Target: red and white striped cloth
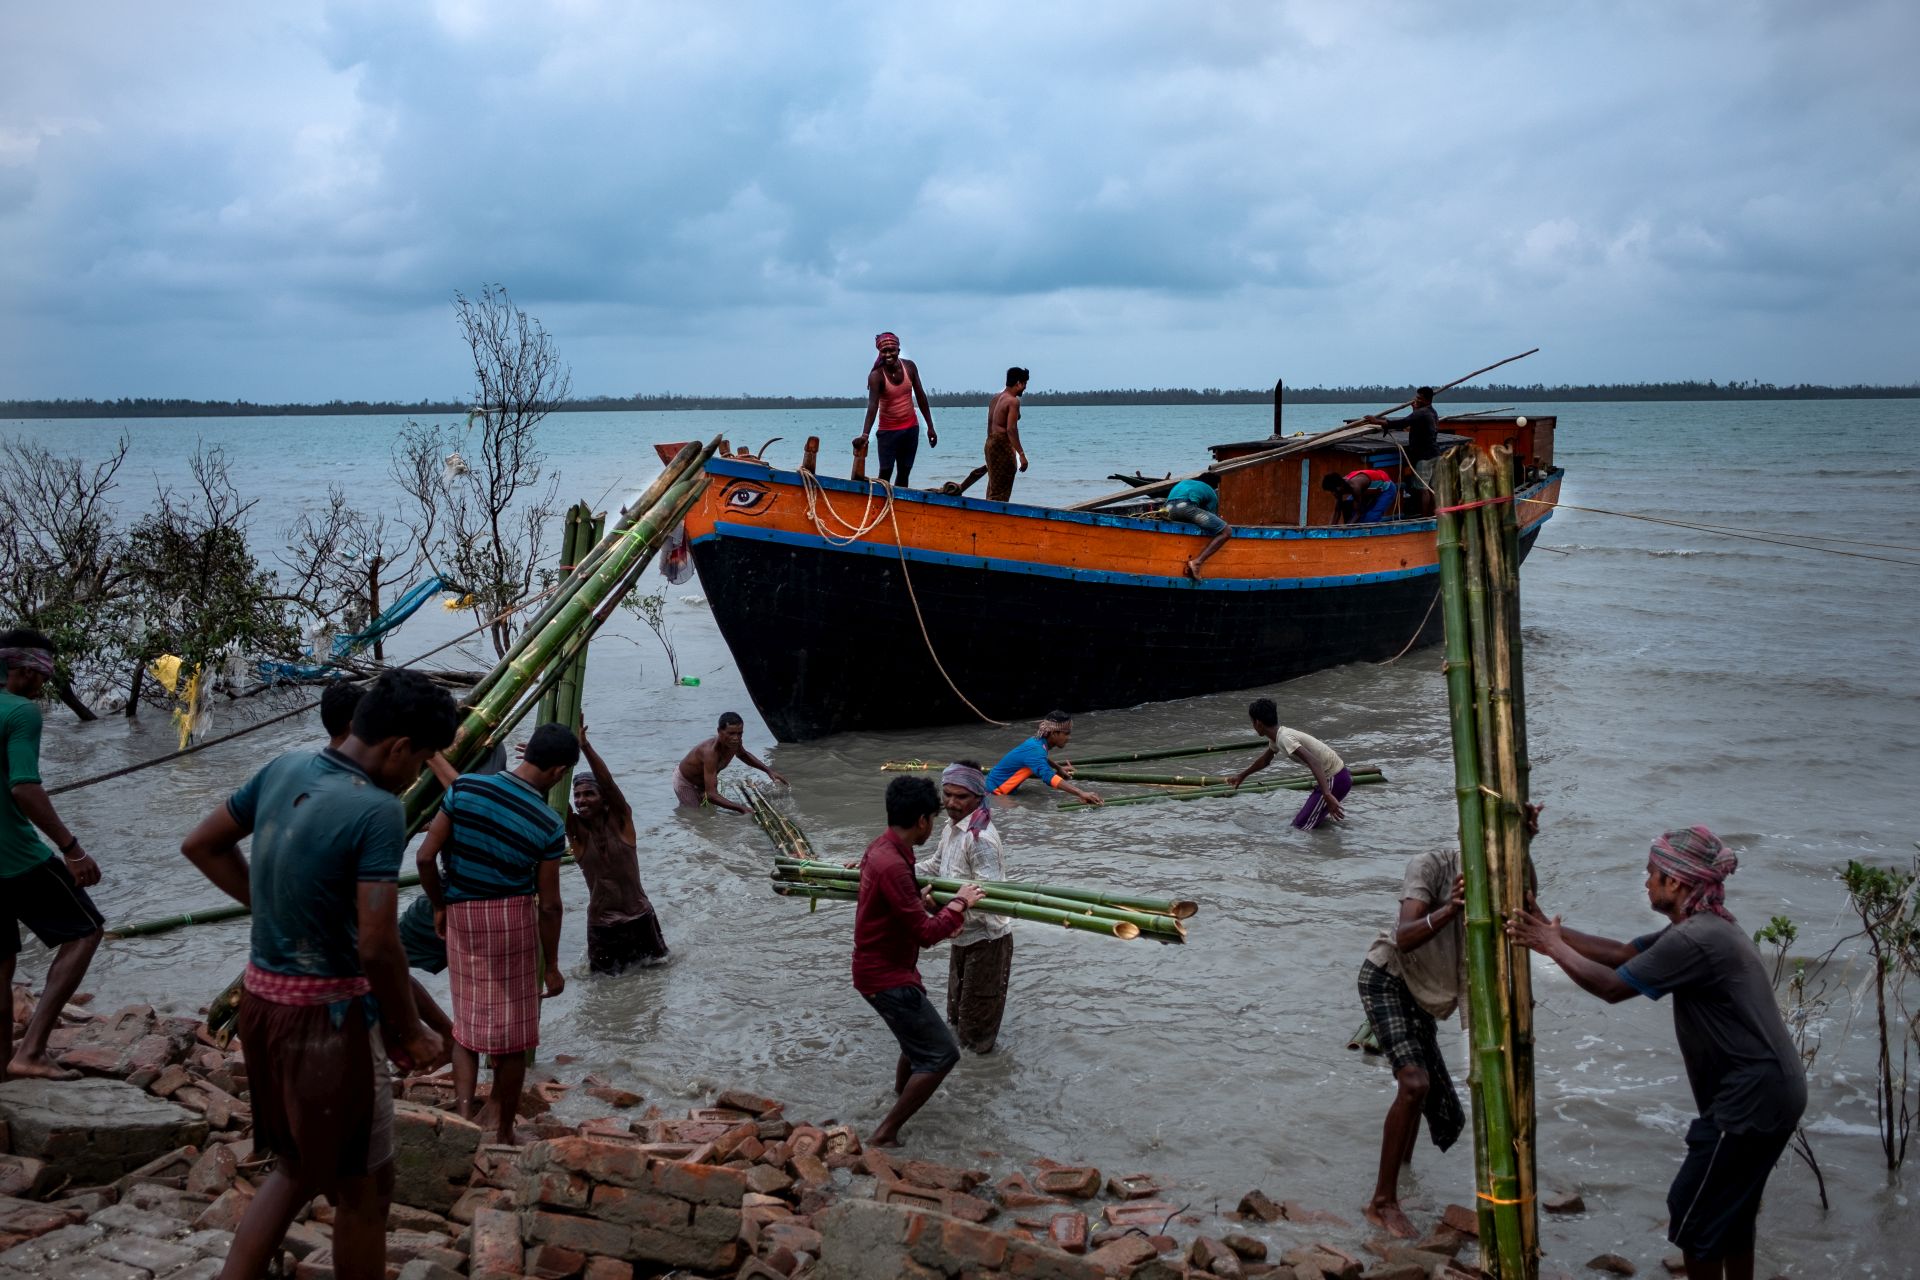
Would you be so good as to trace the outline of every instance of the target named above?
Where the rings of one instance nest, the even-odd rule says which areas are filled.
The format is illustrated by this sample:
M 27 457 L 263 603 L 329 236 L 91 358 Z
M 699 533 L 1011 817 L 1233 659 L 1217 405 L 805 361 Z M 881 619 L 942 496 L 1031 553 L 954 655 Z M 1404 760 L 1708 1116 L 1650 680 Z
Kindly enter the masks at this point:
M 245 990 L 270 1003 L 295 1007 L 327 1004 L 368 994 L 371 989 L 369 981 L 363 976 L 341 977 L 321 977 L 279 974 L 264 969 L 250 962 L 243 973 L 243 986 Z
M 536 898 L 530 894 L 506 898 L 452 903 L 447 906 L 446 933 L 455 1039 L 471 1052 L 489 1054 L 513 1053 L 536 1047 L 539 1041 L 540 988 Z

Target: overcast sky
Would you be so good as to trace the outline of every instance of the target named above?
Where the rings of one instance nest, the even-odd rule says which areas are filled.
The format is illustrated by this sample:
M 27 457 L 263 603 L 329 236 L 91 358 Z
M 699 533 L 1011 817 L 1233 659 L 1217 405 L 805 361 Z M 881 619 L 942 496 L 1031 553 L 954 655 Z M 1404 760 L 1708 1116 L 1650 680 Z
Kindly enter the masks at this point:
M 994 3 L 879 5 L 484 0 L 153 4 L 0 2 L 0 396 L 177 395 L 260 400 L 457 397 L 472 385 L 448 299 L 495 280 L 554 334 L 580 393 L 858 393 L 880 328 L 898 330 L 934 388 L 987 388 L 1011 362 L 1033 367 L 1036 389 L 1440 381 L 1533 345 L 1545 350 L 1502 374 L 1540 382 L 1706 377 L 1829 382 L 1920 380 L 1920 5 L 1910 0 L 1804 3 Z

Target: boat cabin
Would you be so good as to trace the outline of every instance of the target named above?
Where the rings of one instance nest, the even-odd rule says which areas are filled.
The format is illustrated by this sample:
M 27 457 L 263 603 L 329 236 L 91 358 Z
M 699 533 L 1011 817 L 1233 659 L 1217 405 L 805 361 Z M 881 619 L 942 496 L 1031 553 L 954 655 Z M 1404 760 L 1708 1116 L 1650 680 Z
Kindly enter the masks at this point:
M 1288 453 L 1264 464 L 1256 462 L 1210 471 L 1205 478 L 1218 489 L 1221 517 L 1234 526 L 1308 526 L 1333 524 L 1337 498 L 1321 486 L 1324 477 L 1370 467 L 1389 472 L 1404 490 L 1412 469 L 1403 456 L 1405 434 L 1374 429 L 1301 453 Z M 1555 416 L 1467 416 L 1441 418 L 1438 442 L 1443 456 L 1468 444 L 1484 451 L 1503 444 L 1513 451 L 1516 486 L 1552 470 Z M 1210 446 L 1216 464 L 1244 459 L 1288 444 L 1288 438 L 1270 438 Z

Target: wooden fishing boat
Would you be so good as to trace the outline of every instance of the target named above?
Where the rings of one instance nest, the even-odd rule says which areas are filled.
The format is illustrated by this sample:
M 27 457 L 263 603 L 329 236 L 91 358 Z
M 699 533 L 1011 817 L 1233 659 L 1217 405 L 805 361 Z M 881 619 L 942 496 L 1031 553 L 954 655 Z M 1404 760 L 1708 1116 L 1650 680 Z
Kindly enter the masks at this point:
M 1216 445 L 1208 472 L 1234 536 L 1192 581 L 1183 568 L 1208 539 L 1195 527 L 1156 517 L 1164 481 L 1073 508 L 999 502 L 933 491 L 884 489 L 875 482 L 780 469 L 746 452 L 709 460 L 706 488 L 686 519 L 686 532 L 703 589 L 754 703 L 778 739 L 799 742 L 850 729 L 886 729 L 966 721 L 982 715 L 1011 722 L 1047 712 L 1115 707 L 1227 690 L 1259 688 L 1341 663 L 1382 660 L 1441 638 L 1434 519 L 1338 526 L 1321 478 L 1367 466 L 1400 473 L 1404 437 L 1356 425 L 1315 436 Z M 1557 500 L 1563 474 L 1553 463 L 1554 416 L 1443 418 L 1442 449 L 1508 445 L 1514 452 L 1521 547 L 1529 550 Z

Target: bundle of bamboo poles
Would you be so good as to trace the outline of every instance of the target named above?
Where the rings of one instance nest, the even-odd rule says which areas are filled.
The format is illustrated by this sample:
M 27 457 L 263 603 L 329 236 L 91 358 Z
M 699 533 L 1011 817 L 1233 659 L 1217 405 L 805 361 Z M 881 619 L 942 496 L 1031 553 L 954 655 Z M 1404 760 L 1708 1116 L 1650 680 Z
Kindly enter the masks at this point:
M 1076 771 L 1076 780 L 1152 782 L 1170 788 L 1162 791 L 1137 793 L 1103 798 L 1103 807 L 1263 793 L 1282 790 L 1304 791 L 1313 789 L 1317 784 L 1311 774 L 1258 782 L 1250 782 L 1235 788 L 1226 780 L 1218 777 L 1208 778 L 1202 783 L 1170 783 L 1163 777 L 1149 775 L 1111 776 L 1097 775 L 1091 778 L 1086 772 Z M 1377 767 L 1362 766 L 1350 769 L 1353 785 L 1372 785 L 1387 782 L 1383 774 Z M 1081 801 L 1067 801 L 1057 806 L 1061 810 L 1076 810 L 1096 807 Z
M 1436 467 L 1437 529 L 1462 872 L 1465 882 L 1471 1076 L 1482 1266 L 1500 1280 L 1535 1280 L 1539 1259 L 1533 1056 L 1533 1006 L 1529 952 L 1505 938 L 1503 920 L 1524 908 L 1529 881 L 1528 780 L 1518 588 L 1519 551 L 1510 450 L 1498 446 L 1484 455 L 1471 450 Z
M 535 723 L 561 723 L 578 733 L 582 720 L 582 702 L 585 678 L 586 654 L 584 650 L 562 673 L 559 681 L 542 697 Z M 592 511 L 587 503 L 577 503 L 568 510 L 562 544 L 560 573 L 569 576 L 600 541 L 604 531 L 605 517 Z M 562 778 L 549 792 L 548 803 L 564 820 L 570 810 L 571 780 Z
M 977 881 L 986 893 L 976 910 L 1129 940 L 1144 936 L 1166 943 L 1185 942 L 1184 920 L 1198 913 L 1197 902 L 1120 893 L 1107 890 L 1017 882 Z M 778 812 L 755 785 L 742 784 L 739 795 L 778 850 L 772 875 L 774 892 L 788 897 L 806 897 L 814 907 L 821 901 L 857 901 L 859 870 L 817 859 L 806 836 L 793 820 Z M 965 881 L 917 876 L 917 884 L 932 891 L 935 904 L 944 906 Z
M 462 720 L 445 755 L 458 771 L 465 771 L 494 751 L 583 657 L 590 641 L 630 591 L 659 548 L 697 502 L 705 483 L 704 466 L 720 444 L 717 438 L 703 446 L 689 442 L 560 582 L 539 612 L 522 626 L 506 654 L 461 700 Z M 409 838 L 425 828 L 437 809 L 443 789 L 431 772 L 424 772 L 402 797 Z M 238 978 L 212 1007 L 225 1008 L 238 983 Z M 210 1014 L 209 1027 L 220 1033 Z
M 1184 943 L 1186 935 L 1182 921 L 1197 912 L 1197 903 L 1060 886 L 1000 881 L 977 881 L 985 894 L 974 910 L 1128 940 L 1145 936 L 1166 943 Z M 817 900 L 855 901 L 861 872 L 834 864 L 777 857 L 772 877 L 774 893 Z M 915 879 L 922 888 L 931 890 L 934 903 L 943 907 L 967 881 L 922 876 Z

